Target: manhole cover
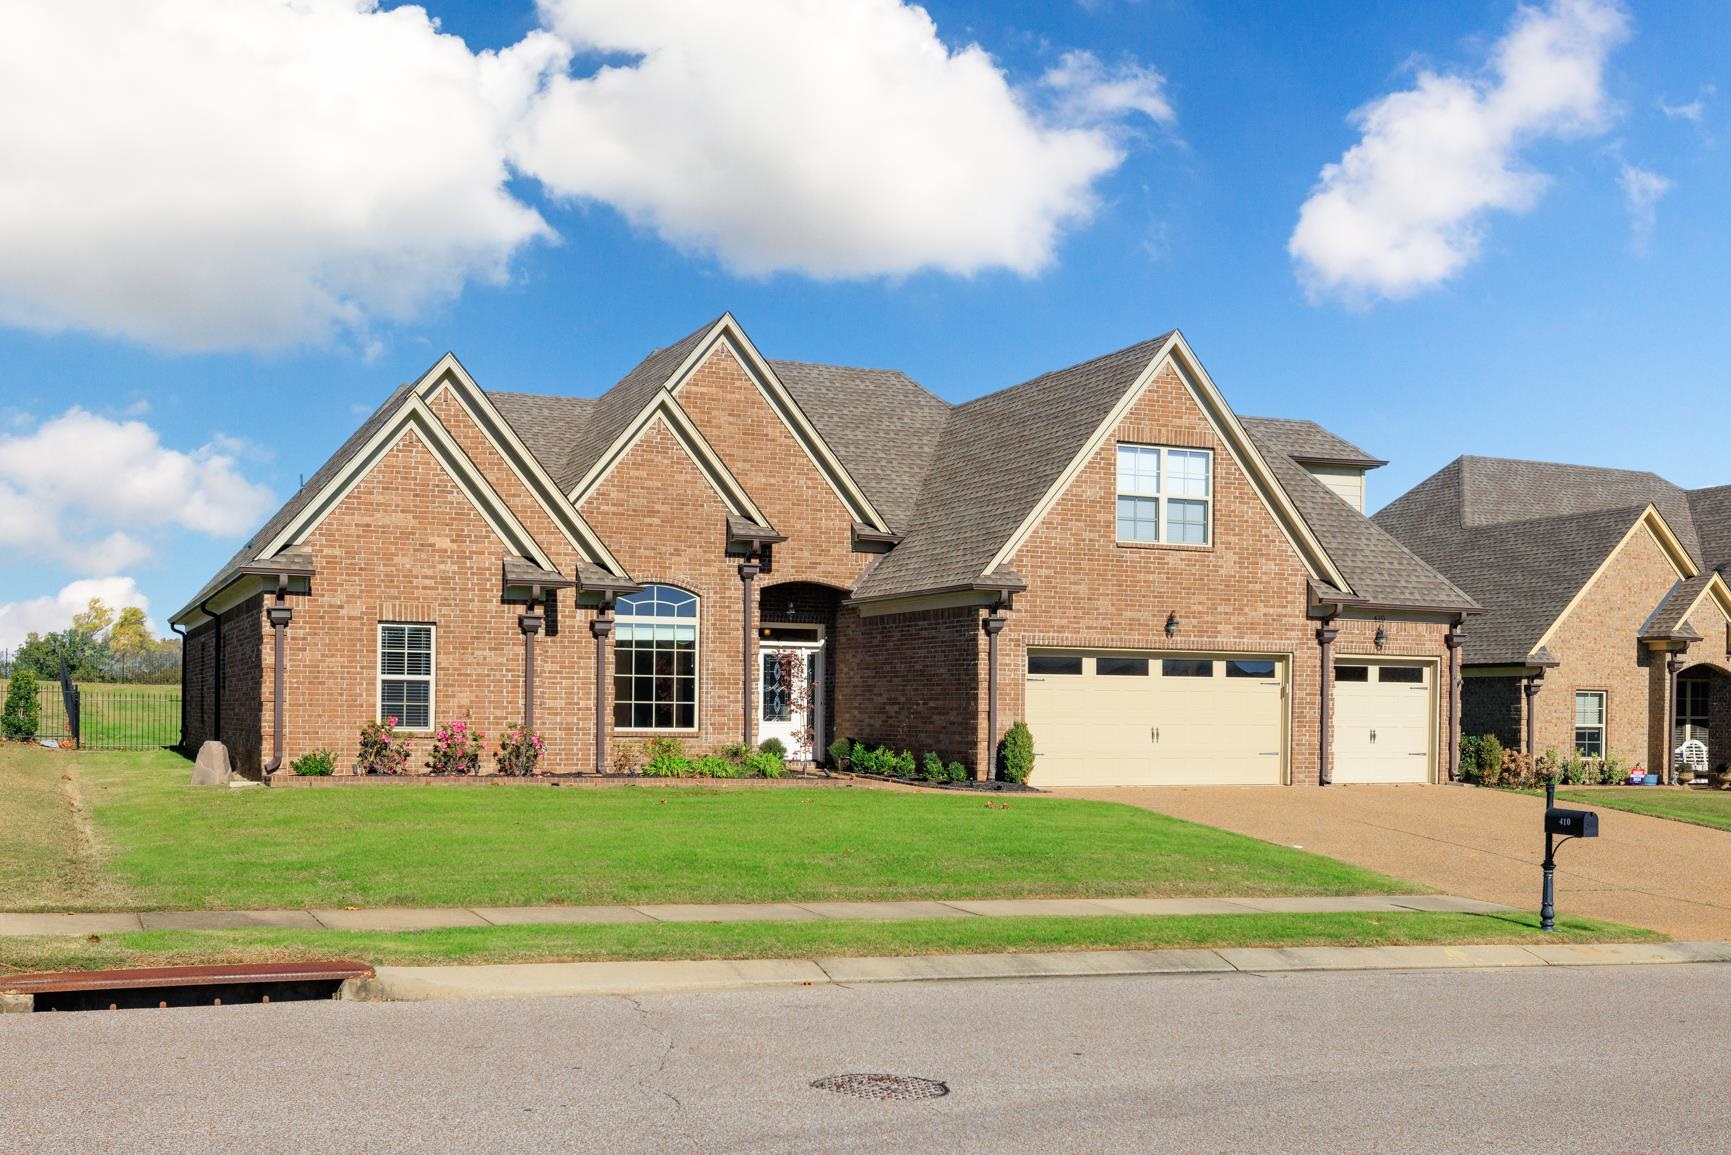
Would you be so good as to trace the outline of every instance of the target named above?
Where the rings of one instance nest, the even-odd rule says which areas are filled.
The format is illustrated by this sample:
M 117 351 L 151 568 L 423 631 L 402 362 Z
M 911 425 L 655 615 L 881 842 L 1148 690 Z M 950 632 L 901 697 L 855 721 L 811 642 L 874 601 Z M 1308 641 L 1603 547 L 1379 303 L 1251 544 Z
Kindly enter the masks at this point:
M 950 1092 L 946 1083 L 940 1081 L 912 1076 L 877 1073 L 855 1073 L 819 1078 L 810 1084 L 813 1088 L 861 1098 L 883 1100 L 914 1100 L 931 1099 L 945 1096 Z

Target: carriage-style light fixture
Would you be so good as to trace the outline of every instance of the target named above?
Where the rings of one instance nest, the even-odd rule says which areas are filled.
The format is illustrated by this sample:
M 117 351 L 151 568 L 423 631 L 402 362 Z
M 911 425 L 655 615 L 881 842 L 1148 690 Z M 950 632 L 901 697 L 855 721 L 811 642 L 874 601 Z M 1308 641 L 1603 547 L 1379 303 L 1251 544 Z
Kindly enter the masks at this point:
M 1374 642 L 1375 648 L 1379 651 L 1383 650 L 1387 641 L 1387 635 L 1385 629 L 1379 625 L 1374 636 Z
M 1164 626 L 1164 632 L 1168 638 L 1173 637 L 1176 633 L 1180 624 L 1178 616 L 1175 611 L 1170 611 Z

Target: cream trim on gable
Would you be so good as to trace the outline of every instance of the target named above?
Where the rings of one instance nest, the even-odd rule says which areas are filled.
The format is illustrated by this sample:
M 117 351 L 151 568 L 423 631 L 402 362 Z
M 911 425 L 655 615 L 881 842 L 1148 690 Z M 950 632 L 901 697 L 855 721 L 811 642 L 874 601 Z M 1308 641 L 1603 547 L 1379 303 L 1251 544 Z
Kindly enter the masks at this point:
M 892 529 L 804 413 L 763 355 L 757 350 L 731 313 L 724 314 L 669 378 L 664 388 L 676 397 L 692 374 L 720 344 L 733 356 L 848 511 L 852 519 L 868 524 L 882 533 Z
M 1714 594 L 1722 613 L 1731 620 L 1731 585 L 1727 584 L 1722 574 L 1714 572 L 1707 583 L 1688 607 L 1679 617 L 1680 621 L 1687 622 L 1693 615 L 1710 592 Z
M 1575 610 L 1632 540 L 1645 528 L 1660 547 L 1680 578 L 1686 580 L 1699 573 L 1692 560 L 1655 505 L 1649 504 L 1633 522 L 1618 543 L 1613 547 L 1547 628 L 1530 651 L 1535 653 L 1544 648 L 1552 641 L 1562 625 Z
M 400 409 L 259 553 L 270 558 L 289 546 L 303 544 L 370 472 L 409 435 L 414 433 L 500 540 L 514 552 L 553 572 L 558 569 L 420 396 L 411 393 Z
M 604 542 L 566 498 L 555 481 L 453 354 L 447 352 L 415 383 L 414 394 L 429 401 L 442 389 L 449 388 L 514 474 L 572 546 L 584 559 L 602 566 L 618 577 L 628 576 Z
M 743 485 L 729 469 L 670 391 L 663 387 L 656 393 L 571 492 L 568 499 L 577 507 L 593 495 L 647 432 L 659 424 L 668 430 L 730 512 L 765 526 L 769 524 Z
M 983 570 L 988 574 L 1009 562 L 1088 462 L 1135 406 L 1168 360 L 1238 467 L 1244 472 L 1262 503 L 1305 564 L 1311 576 L 1343 590 L 1352 589 L 1306 523 L 1183 338 L 1175 331 L 1098 427 Z

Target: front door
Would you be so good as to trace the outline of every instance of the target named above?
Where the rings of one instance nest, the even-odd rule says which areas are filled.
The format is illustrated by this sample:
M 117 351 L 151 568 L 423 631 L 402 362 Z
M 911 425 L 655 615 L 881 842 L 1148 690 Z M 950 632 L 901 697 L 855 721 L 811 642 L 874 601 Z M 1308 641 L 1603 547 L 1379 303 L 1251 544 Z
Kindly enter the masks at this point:
M 822 725 L 823 654 L 819 646 L 762 647 L 759 652 L 759 739 L 777 738 L 782 742 L 791 760 L 806 761 L 812 758 L 812 740 Z

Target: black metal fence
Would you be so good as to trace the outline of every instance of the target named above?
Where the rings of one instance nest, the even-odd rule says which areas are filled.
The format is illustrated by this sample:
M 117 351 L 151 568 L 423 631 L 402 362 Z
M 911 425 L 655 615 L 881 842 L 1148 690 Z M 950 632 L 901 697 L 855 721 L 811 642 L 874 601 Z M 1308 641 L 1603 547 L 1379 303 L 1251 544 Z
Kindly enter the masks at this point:
M 39 739 L 72 742 L 82 748 L 104 750 L 134 750 L 177 746 L 181 739 L 181 698 L 177 687 L 113 685 L 88 686 L 72 685 L 69 689 L 54 681 L 44 681 L 39 685 L 40 705 Z

